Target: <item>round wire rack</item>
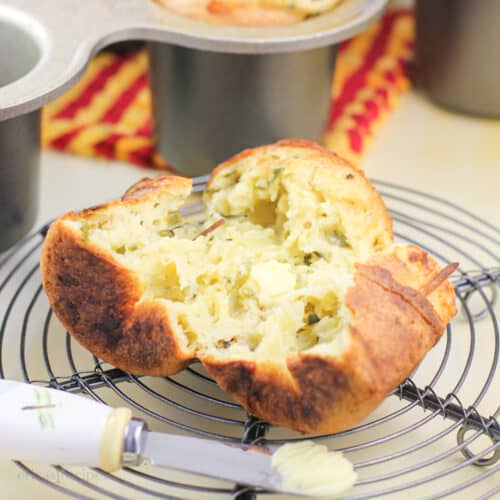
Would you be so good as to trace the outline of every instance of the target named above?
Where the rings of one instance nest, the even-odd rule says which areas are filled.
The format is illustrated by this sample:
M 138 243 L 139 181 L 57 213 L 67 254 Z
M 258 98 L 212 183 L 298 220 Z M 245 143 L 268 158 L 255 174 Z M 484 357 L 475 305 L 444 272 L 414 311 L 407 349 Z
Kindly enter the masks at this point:
M 305 436 L 267 424 L 249 415 L 220 390 L 197 362 L 175 376 L 154 378 L 132 376 L 100 361 L 72 340 L 52 313 L 42 289 L 38 262 L 40 249 L 49 225 L 23 240 L 0 258 L 0 377 L 26 381 L 85 395 L 110 405 L 127 405 L 154 430 L 192 434 L 200 437 L 273 446 L 292 440 L 314 439 L 344 453 L 355 465 L 359 480 L 346 498 L 400 498 L 403 494 L 415 498 L 441 498 L 461 493 L 464 498 L 491 498 L 499 493 L 500 445 L 499 405 L 500 385 L 498 370 L 500 341 L 496 299 L 499 280 L 500 230 L 454 203 L 405 187 L 374 181 L 392 214 L 397 241 L 421 245 L 443 265 L 455 261 L 461 264 L 452 277 L 460 311 L 440 340 L 409 379 L 403 382 L 368 419 L 353 429 L 333 435 Z M 114 475 L 101 470 L 17 463 L 23 473 L 67 496 L 78 498 L 254 498 L 258 496 L 281 497 L 247 487 L 151 467 L 127 468 Z M 202 203 L 197 201 L 183 207 L 184 215 L 201 221 Z M 203 191 L 205 178 L 196 178 L 193 191 Z

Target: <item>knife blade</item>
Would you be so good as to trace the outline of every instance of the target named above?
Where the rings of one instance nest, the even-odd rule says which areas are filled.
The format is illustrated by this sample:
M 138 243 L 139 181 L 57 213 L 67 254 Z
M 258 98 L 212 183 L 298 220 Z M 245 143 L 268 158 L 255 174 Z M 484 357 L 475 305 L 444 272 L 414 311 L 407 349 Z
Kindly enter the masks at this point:
M 218 441 L 185 436 L 146 431 L 145 432 L 141 454 L 142 458 L 154 465 L 212 477 L 241 484 L 260 487 L 269 490 L 304 495 L 298 490 L 285 488 L 280 474 L 272 466 L 272 452 L 268 449 L 263 447 L 233 444 Z

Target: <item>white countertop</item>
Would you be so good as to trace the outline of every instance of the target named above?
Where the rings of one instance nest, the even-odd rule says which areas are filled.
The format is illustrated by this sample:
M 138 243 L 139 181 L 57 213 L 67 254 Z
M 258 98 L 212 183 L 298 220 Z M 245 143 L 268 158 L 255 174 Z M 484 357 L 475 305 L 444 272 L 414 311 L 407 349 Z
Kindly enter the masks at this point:
M 418 96 L 410 93 L 403 97 L 400 105 L 381 128 L 362 165 L 369 177 L 402 185 L 446 198 L 500 227 L 500 121 L 489 121 L 463 117 L 440 110 Z M 132 182 L 155 172 L 116 162 L 106 162 L 49 152 L 45 152 L 42 159 L 41 182 L 41 203 L 37 226 L 70 209 L 78 209 L 119 196 Z M 56 500 L 67 496 L 42 485 L 9 462 L 0 462 L 0 499 L 17 500 L 31 498 Z M 473 498 L 495 487 L 500 481 L 498 473 L 464 492 L 456 494 L 453 498 Z M 439 485 L 441 490 L 464 480 L 468 477 L 464 472 L 463 476 L 452 475 Z M 85 471 L 87 479 L 105 487 L 107 483 L 91 471 Z M 72 486 L 67 478 L 57 476 L 52 472 L 52 478 L 62 486 Z M 189 498 L 192 493 L 178 490 L 170 493 Z M 420 490 L 417 495 L 402 493 L 411 498 L 420 498 L 424 490 Z M 496 383 L 497 393 L 500 393 L 500 376 L 497 371 Z M 499 399 L 484 410 L 492 413 Z M 476 382 L 472 379 L 466 383 L 472 387 Z M 429 488 L 425 495 L 431 494 L 433 490 Z M 93 498 L 102 498 L 94 492 Z M 143 498 L 141 494 L 133 498 Z M 397 495 L 389 498 L 401 498 Z

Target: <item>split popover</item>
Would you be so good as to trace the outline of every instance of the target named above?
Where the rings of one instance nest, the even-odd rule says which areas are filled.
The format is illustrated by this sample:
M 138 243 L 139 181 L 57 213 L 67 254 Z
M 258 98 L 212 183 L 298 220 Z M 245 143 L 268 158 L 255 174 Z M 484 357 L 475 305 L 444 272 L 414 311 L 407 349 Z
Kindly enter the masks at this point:
M 414 370 L 429 349 L 437 342 L 455 312 L 454 289 L 447 279 L 457 265 L 451 264 L 441 269 L 433 258 L 416 246 L 394 244 L 391 219 L 380 196 L 361 171 L 325 149 L 308 141 L 289 140 L 244 151 L 215 168 L 205 192 L 206 219 L 202 225 L 183 220 L 179 210 L 191 192 L 191 179 L 172 176 L 145 179 L 132 186 L 120 200 L 62 216 L 51 225 L 43 247 L 41 261 L 43 285 L 55 314 L 73 337 L 96 356 L 132 374 L 162 376 L 176 373 L 197 358 L 221 387 L 251 413 L 271 423 L 308 433 L 330 433 L 350 428 L 365 417 Z

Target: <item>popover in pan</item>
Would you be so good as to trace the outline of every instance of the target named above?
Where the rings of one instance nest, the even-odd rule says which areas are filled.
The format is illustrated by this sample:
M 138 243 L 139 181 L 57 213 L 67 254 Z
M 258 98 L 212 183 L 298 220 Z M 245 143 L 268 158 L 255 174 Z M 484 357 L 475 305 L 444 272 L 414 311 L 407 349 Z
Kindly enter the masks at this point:
M 222 24 L 240 26 L 261 26 L 284 25 L 297 23 L 309 17 L 324 13 L 334 8 L 341 0 L 218 0 L 154 0 L 160 5 L 173 13 L 200 21 L 215 24 Z

